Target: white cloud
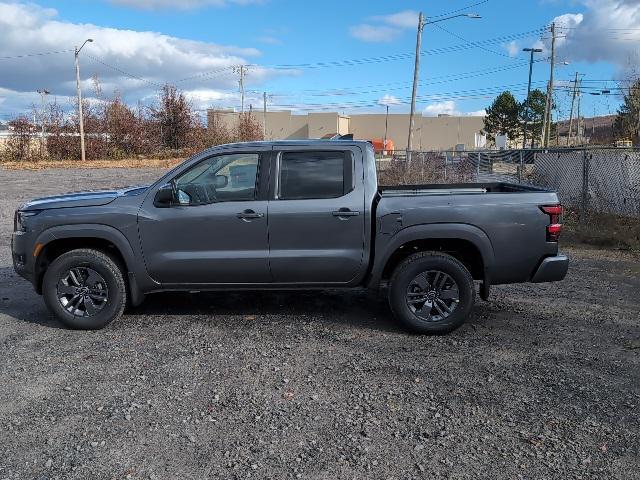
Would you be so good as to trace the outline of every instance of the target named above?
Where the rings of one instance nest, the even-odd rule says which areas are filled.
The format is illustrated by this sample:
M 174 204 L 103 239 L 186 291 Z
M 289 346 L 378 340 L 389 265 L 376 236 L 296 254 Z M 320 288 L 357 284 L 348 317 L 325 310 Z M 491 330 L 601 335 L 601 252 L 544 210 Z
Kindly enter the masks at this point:
M 430 117 L 434 117 L 439 115 L 462 116 L 480 116 L 484 117 L 486 114 L 486 110 L 480 110 L 468 112 L 461 112 L 455 101 L 451 100 L 444 101 L 433 103 L 426 106 L 423 111 L 423 115 Z
M 209 6 L 222 7 L 232 3 L 235 4 L 245 5 L 253 3 L 262 3 L 262 0 L 110 0 L 111 3 L 135 8 L 148 10 L 169 9 L 179 9 L 183 10 Z
M 186 91 L 200 88 L 204 84 L 207 88 L 218 91 L 237 90 L 237 76 L 231 70 L 231 66 L 249 63 L 247 59 L 261 54 L 256 48 L 216 44 L 179 38 L 150 31 L 138 31 L 109 28 L 91 24 L 78 24 L 60 20 L 55 10 L 28 4 L 0 2 L 0 57 L 28 53 L 69 50 L 63 53 L 0 61 L 0 98 L 6 98 L 3 109 L 29 108 L 24 93 L 46 88 L 59 97 L 75 95 L 75 83 L 73 46 L 81 44 L 86 38 L 93 38 L 95 42 L 86 44 L 80 55 L 83 90 L 91 86 L 90 77 L 95 74 L 99 77 L 104 95 L 110 97 L 116 89 L 129 102 L 153 95 L 161 85 L 169 82 Z M 299 73 L 291 70 L 275 70 L 257 66 L 248 68 L 247 85 L 256 85 L 270 77 L 278 75 L 294 75 Z
M 417 28 L 419 12 L 410 10 L 405 10 L 392 14 L 372 17 L 372 20 L 380 22 L 395 27 L 406 29 L 413 29 Z
M 279 38 L 269 35 L 263 35 L 265 36 L 261 36 L 257 39 L 262 43 L 272 45 L 281 45 L 284 43 Z
M 640 0 L 579 0 L 586 8 L 586 12 L 577 14 L 569 13 L 554 18 L 560 37 L 557 41 L 558 52 L 561 60 L 576 61 L 597 62 L 601 61 L 614 63 L 620 67 L 625 68 L 637 62 L 638 51 L 637 46 L 640 41 Z
M 350 28 L 350 33 L 353 37 L 366 42 L 389 42 L 393 40 L 401 33 L 398 29 L 382 25 L 378 26 L 374 26 L 369 24 L 360 24 Z
M 442 114 L 447 115 L 459 115 L 460 113 L 456 108 L 456 103 L 450 100 L 434 103 L 427 105 L 423 111 L 424 116 L 437 116 Z
M 515 41 L 510 41 L 506 46 L 507 51 L 510 57 L 516 57 L 520 52 L 520 48 L 517 42 Z
M 364 23 L 350 27 L 350 35 L 360 40 L 368 42 L 389 42 L 395 39 L 407 29 L 413 29 L 417 28 L 418 18 L 418 13 L 410 10 L 406 10 L 387 15 L 373 16 L 368 18 L 369 23 Z
M 400 105 L 401 103 L 399 99 L 393 95 L 385 94 L 384 96 L 379 99 L 378 99 L 377 103 L 380 105 L 385 106 L 391 106 Z

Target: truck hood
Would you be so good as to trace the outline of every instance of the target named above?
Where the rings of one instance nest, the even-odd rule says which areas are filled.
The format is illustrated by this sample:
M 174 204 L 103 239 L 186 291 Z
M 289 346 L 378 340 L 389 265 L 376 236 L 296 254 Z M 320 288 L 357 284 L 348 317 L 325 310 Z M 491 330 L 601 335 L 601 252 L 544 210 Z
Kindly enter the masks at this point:
M 99 206 L 108 204 L 117 198 L 123 196 L 128 196 L 139 195 L 143 193 L 147 190 L 148 186 L 134 186 L 116 190 L 107 190 L 67 193 L 67 194 L 38 198 L 23 204 L 20 211 L 54 209 L 61 208 Z

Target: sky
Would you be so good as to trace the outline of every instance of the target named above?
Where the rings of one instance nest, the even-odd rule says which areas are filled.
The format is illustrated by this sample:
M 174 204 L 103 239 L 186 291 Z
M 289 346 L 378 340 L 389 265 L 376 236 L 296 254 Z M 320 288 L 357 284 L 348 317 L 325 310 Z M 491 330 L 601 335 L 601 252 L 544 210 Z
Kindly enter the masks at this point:
M 47 101 L 55 101 L 71 112 L 76 88 L 73 47 L 92 37 L 79 54 L 83 96 L 91 99 L 121 96 L 128 104 L 154 105 L 160 87 L 169 82 L 184 91 L 196 109 L 203 113 L 208 108 L 240 108 L 238 65 L 245 65 L 245 106 L 262 110 L 265 91 L 268 110 L 337 111 L 345 114 L 383 112 L 388 104 L 391 114 L 409 111 L 418 11 L 435 23 L 424 26 L 417 108 L 423 114 L 483 115 L 484 110 L 501 91 L 510 90 L 521 101 L 526 94 L 530 55 L 521 50 L 525 47 L 542 48 L 533 66 L 532 88 L 545 89 L 549 74 L 550 40 L 549 24 L 557 24 L 556 118 L 568 118 L 571 101 L 571 80 L 580 72 L 582 81 L 581 109 L 584 116 L 614 114 L 620 102 L 620 80 L 631 78 L 640 62 L 640 0 L 350 0 L 317 2 L 310 0 L 125 0 L 0 2 L 0 120 L 6 120 L 40 107 L 39 88 L 51 91 Z M 479 14 L 481 19 L 461 17 L 444 20 L 448 15 Z M 608 89 L 611 94 L 591 95 Z

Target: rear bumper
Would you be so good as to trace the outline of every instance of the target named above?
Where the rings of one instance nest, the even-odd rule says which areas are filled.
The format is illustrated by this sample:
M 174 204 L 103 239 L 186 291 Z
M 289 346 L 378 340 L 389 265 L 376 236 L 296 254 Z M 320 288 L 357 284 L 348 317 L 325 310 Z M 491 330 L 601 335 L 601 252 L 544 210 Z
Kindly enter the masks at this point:
M 568 270 L 569 260 L 567 256 L 563 255 L 554 256 L 545 258 L 538 267 L 531 280 L 532 283 L 539 283 L 559 281 L 564 279 Z

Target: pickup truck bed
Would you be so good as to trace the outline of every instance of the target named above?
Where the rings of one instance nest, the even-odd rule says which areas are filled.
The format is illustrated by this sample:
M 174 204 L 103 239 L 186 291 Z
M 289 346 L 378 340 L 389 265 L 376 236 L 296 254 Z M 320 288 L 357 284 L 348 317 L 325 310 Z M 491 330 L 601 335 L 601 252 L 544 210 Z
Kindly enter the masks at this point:
M 432 184 L 410 185 L 386 186 L 380 186 L 378 190 L 381 196 L 402 196 L 425 195 L 473 194 L 492 193 L 511 193 L 544 192 L 551 193 L 550 191 L 534 186 L 501 182 L 494 182 L 492 183 L 472 183 L 450 184 Z

